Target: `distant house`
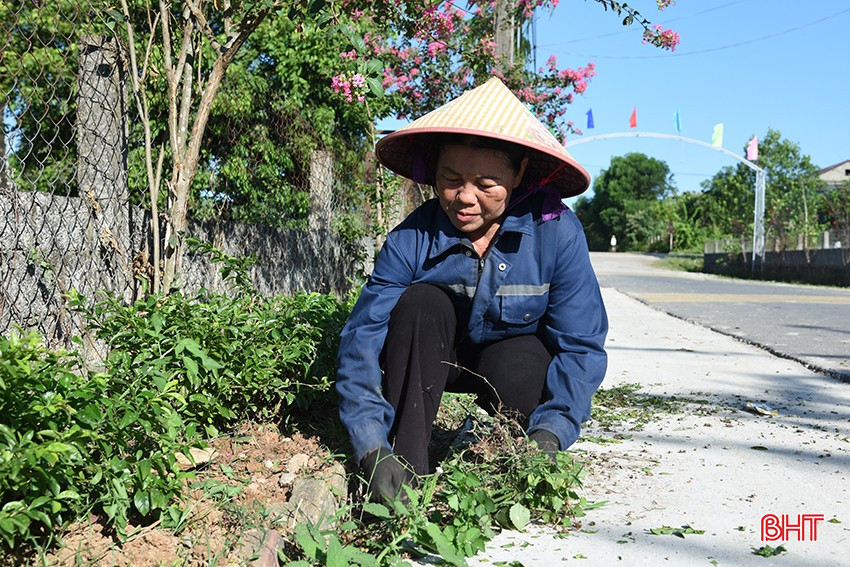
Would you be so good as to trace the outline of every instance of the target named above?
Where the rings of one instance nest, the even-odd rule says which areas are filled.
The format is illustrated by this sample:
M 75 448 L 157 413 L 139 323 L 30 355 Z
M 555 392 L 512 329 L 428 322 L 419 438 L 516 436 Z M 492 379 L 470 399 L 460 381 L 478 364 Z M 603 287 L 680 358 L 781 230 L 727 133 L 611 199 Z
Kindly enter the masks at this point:
M 833 189 L 838 187 L 846 181 L 850 179 L 850 159 L 849 159 L 819 171 L 819 178 L 827 183 L 828 189 Z

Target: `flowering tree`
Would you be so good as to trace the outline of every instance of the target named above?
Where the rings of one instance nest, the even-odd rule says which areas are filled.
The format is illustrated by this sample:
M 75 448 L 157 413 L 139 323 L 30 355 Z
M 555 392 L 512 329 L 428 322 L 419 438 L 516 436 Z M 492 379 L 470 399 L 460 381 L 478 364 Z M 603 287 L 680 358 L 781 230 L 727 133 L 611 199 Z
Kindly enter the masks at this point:
M 332 88 L 348 102 L 368 102 L 370 96 L 386 93 L 388 100 L 381 105 L 377 118 L 393 114 L 403 119 L 417 116 L 437 107 L 491 76 L 497 76 L 550 127 L 554 134 L 563 141 L 569 133 L 580 133 L 571 121 L 563 122 L 564 115 L 576 95 L 584 94 L 590 79 L 596 74 L 593 62 L 576 68 L 561 68 L 553 55 L 538 69 L 529 68 L 528 61 L 531 49 L 527 41 L 519 41 L 514 61 L 505 61 L 503 55 L 497 54 L 496 31 L 497 10 L 500 3 L 507 3 L 511 20 L 518 30 L 531 19 L 536 9 L 556 9 L 559 0 L 469 0 L 463 9 L 454 2 L 402 2 L 398 0 L 348 0 L 342 2 L 342 10 L 353 13 L 359 30 L 348 29 L 352 48 L 340 54 L 340 73 L 333 78 Z M 603 8 L 623 17 L 623 25 L 638 24 L 644 26 L 644 42 L 672 51 L 680 41 L 677 33 L 652 24 L 627 4 L 611 0 L 596 0 Z M 658 9 L 664 9 L 675 2 L 670 0 L 657 0 Z

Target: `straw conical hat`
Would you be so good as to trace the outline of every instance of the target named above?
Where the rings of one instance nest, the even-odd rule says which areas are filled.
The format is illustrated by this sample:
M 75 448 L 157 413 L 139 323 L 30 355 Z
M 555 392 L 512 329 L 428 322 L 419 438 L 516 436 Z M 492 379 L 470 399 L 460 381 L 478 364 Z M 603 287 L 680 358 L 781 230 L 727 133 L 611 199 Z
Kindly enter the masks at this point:
M 481 86 L 477 87 L 383 138 L 376 145 L 376 155 L 383 165 L 402 176 L 413 179 L 414 143 L 418 140 L 424 143 L 425 135 L 444 134 L 467 134 L 508 141 L 527 148 L 529 161 L 524 178 L 525 184 L 529 186 L 545 181 L 559 190 L 562 197 L 576 196 L 588 188 L 590 177 L 583 167 L 579 165 L 549 131 L 513 94 L 499 79 L 494 77 Z

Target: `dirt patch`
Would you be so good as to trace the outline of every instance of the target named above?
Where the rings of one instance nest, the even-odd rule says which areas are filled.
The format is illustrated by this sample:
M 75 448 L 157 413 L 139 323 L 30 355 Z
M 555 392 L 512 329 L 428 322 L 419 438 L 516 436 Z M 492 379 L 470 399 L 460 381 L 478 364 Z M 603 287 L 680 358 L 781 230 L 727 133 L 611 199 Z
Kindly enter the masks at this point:
M 101 518 L 92 515 L 89 522 L 72 525 L 63 535 L 61 547 L 52 551 L 44 557 L 46 564 L 60 566 L 103 565 L 131 565 L 141 567 L 172 565 L 200 566 L 215 563 L 223 565 L 245 565 L 253 549 L 239 538 L 254 528 L 286 530 L 279 522 L 280 511 L 290 496 L 292 482 L 299 477 L 323 477 L 329 475 L 333 459 L 331 453 L 313 437 L 296 434 L 289 436 L 282 435 L 276 426 L 268 425 L 246 424 L 231 436 L 213 440 L 210 444 L 217 454 L 212 460 L 198 467 L 193 480 L 187 484 L 186 519 L 176 528 L 164 528 L 158 523 L 146 526 L 128 526 L 124 539 L 104 526 Z M 29 563 L 42 563 L 30 556 Z

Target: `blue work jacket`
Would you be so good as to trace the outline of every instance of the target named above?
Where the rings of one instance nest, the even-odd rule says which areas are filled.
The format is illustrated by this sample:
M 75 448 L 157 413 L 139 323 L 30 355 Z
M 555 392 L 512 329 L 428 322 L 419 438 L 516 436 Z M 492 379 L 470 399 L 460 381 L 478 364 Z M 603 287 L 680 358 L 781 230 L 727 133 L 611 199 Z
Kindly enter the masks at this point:
M 534 196 L 509 210 L 486 256 L 480 259 L 469 239 L 452 225 L 436 198 L 424 203 L 389 234 L 341 336 L 337 390 L 340 397 L 340 417 L 351 438 L 357 462 L 377 447 L 390 448 L 387 437 L 394 419 L 394 410 L 382 395 L 382 372 L 379 359 L 386 337 L 390 315 L 402 293 L 414 283 L 431 283 L 449 292 L 459 314 L 468 314 L 468 322 L 457 342 L 468 341 L 478 344 L 520 335 L 539 333 L 553 356 L 546 378 L 544 400 L 530 416 L 529 433 L 541 428 L 556 434 L 563 450 L 577 440 L 582 422 L 589 420 L 591 398 L 604 377 L 608 360 L 603 346 L 609 324 L 596 278 L 592 268 L 582 227 L 571 210 L 544 222 L 541 196 Z

